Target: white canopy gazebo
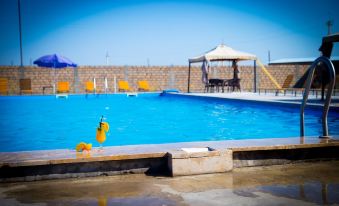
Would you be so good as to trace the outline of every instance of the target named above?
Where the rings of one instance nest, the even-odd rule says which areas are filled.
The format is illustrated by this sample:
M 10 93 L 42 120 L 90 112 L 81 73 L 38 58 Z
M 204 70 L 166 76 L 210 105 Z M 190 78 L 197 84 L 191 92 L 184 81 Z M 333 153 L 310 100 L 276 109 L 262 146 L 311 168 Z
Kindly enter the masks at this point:
M 223 44 L 220 45 L 200 56 L 195 57 L 189 59 L 189 63 L 188 82 L 188 94 L 190 91 L 190 76 L 191 64 L 193 63 L 197 63 L 201 62 L 203 63 L 215 61 L 234 61 L 249 60 L 253 60 L 254 62 L 254 90 L 256 93 L 256 62 L 257 58 L 256 56 L 252 54 L 234 50 L 234 49 Z

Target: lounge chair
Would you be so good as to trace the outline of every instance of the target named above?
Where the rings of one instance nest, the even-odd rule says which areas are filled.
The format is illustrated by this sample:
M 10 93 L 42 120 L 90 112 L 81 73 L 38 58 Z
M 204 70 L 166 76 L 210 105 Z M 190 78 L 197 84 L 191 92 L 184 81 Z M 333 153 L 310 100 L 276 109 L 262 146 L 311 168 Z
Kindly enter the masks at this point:
M 119 81 L 118 84 L 118 91 L 121 92 L 126 92 L 131 91 L 129 85 L 127 81 Z
M 20 94 L 32 94 L 32 92 L 31 79 L 21 79 L 19 80 L 20 88 Z
M 69 93 L 70 91 L 69 82 L 58 82 L 57 87 L 57 93 Z
M 286 95 L 286 91 L 289 90 L 293 89 L 292 90 L 294 89 L 290 87 L 291 84 L 294 78 L 294 75 L 293 74 L 289 74 L 284 81 L 281 89 L 280 90 L 276 90 L 276 94 L 277 96 L 279 92 L 284 92 L 284 95 Z
M 138 81 L 138 91 L 151 91 L 151 89 L 149 85 L 148 81 Z
M 0 94 L 7 95 L 8 95 L 8 80 L 5 78 L 0 78 Z
M 85 82 L 85 92 L 88 93 L 95 93 L 94 82 L 90 81 L 86 81 L 88 82 Z
M 261 93 L 261 89 L 262 91 L 263 89 L 266 94 L 266 91 L 275 91 L 275 95 L 278 96 L 279 92 L 284 93 L 285 96 L 287 91 L 293 91 L 296 97 L 297 92 L 300 91 L 302 92 L 304 90 L 301 88 L 294 88 L 290 87 L 291 84 L 294 78 L 294 75 L 292 74 L 288 74 L 282 85 L 281 89 L 276 89 L 260 88 L 259 90 L 259 94 Z

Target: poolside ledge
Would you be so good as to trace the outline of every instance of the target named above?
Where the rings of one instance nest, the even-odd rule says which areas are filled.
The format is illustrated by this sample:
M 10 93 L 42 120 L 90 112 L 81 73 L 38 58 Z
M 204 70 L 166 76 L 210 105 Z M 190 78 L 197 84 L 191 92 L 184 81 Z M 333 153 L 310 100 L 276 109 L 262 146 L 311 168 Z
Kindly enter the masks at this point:
M 231 171 L 233 168 L 233 163 L 232 150 L 216 150 L 207 147 L 208 151 L 198 152 L 188 152 L 184 149 L 173 151 L 168 153 L 168 166 L 171 176 L 194 175 L 200 174 L 215 173 L 219 173 Z
M 238 140 L 194 142 L 163 144 L 119 146 L 105 147 L 102 152 L 95 148 L 89 153 L 78 153 L 73 150 L 53 150 L 18 152 L 0 152 L 0 182 L 30 181 L 50 179 L 96 176 L 103 175 L 114 175 L 130 173 L 138 173 L 170 175 L 185 175 L 220 172 L 225 172 L 234 168 L 254 166 L 285 164 L 307 161 L 318 161 L 339 159 L 339 144 L 338 137 L 330 140 L 323 140 L 316 137 L 309 137 L 305 138 L 287 138 Z M 199 153 L 183 153 L 182 148 L 195 148 L 197 147 L 207 147 L 214 149 L 211 151 Z

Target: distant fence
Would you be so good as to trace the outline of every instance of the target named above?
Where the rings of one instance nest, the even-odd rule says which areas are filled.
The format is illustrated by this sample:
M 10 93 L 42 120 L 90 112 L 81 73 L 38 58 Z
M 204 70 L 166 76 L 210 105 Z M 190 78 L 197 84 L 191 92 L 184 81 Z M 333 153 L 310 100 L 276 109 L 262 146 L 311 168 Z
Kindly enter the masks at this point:
M 84 93 L 85 89 L 84 82 L 96 79 L 97 89 L 103 91 L 105 84 L 104 79 L 107 78 L 108 82 L 108 92 L 114 92 L 114 77 L 117 81 L 122 80 L 127 80 L 133 91 L 137 91 L 137 82 L 141 80 L 147 80 L 152 88 L 159 91 L 166 89 L 174 88 L 183 92 L 187 91 L 188 66 L 153 66 L 149 67 L 145 66 L 81 66 L 77 68 L 54 69 L 29 66 L 23 68 L 8 66 L 0 66 L 0 78 L 7 78 L 9 86 L 9 95 L 19 94 L 19 79 L 26 78 L 31 79 L 32 85 L 32 90 L 34 94 L 42 94 L 43 87 L 49 86 L 58 81 L 66 81 L 70 82 L 71 89 L 71 93 Z M 292 85 L 302 76 L 309 65 L 275 65 L 266 67 L 268 70 L 277 81 L 281 86 L 288 75 L 293 73 L 294 77 Z M 248 90 L 252 91 L 254 87 L 254 70 L 253 66 L 239 66 L 242 90 Z M 190 88 L 191 92 L 204 92 L 204 85 L 201 80 L 202 73 L 199 65 L 191 68 L 191 83 Z M 214 67 L 208 78 L 216 78 L 229 79 L 233 77 L 233 69 L 227 65 L 220 67 Z M 261 72 L 261 68 L 257 67 L 257 88 L 274 88 L 274 86 L 265 74 Z M 52 89 L 44 91 L 47 93 L 53 93 Z

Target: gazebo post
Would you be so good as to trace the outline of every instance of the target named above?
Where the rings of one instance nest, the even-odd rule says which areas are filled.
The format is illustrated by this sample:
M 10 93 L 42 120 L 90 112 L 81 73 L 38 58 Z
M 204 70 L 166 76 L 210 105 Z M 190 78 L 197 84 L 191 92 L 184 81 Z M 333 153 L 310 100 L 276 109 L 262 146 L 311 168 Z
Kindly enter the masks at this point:
M 189 66 L 188 75 L 188 80 L 187 93 L 190 93 L 190 74 L 191 66 L 191 62 L 189 62 Z
M 254 93 L 258 92 L 257 91 L 257 79 L 256 64 L 256 60 L 254 60 Z

